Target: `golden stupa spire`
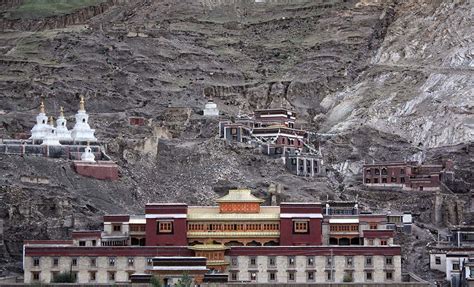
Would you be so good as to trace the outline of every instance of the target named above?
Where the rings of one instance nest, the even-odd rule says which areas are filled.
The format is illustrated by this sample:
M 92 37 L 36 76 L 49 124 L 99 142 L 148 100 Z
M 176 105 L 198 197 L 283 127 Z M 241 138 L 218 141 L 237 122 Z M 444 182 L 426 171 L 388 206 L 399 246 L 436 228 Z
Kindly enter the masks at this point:
M 43 100 L 42 99 L 40 106 L 40 113 L 44 113 L 43 114 L 45 113 L 45 108 Z
M 60 108 L 60 117 L 64 117 L 64 110 L 62 106 Z
M 54 126 L 54 120 L 52 116 L 50 116 L 49 121 L 50 125 L 53 126 Z
M 85 111 L 85 103 L 84 98 L 82 95 L 81 97 L 79 110 L 81 111 Z

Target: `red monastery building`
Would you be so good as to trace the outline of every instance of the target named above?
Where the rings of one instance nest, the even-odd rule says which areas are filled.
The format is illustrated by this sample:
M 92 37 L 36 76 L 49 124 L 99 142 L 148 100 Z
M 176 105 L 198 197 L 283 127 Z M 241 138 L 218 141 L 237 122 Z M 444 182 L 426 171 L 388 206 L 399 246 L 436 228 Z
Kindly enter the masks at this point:
M 357 205 L 329 203 L 283 203 L 279 206 L 262 206 L 262 200 L 252 195 L 249 189 L 230 190 L 229 194 L 217 200 L 218 206 L 190 206 L 180 203 L 151 203 L 146 205 L 144 215 L 104 215 L 104 231 L 74 231 L 71 240 L 59 241 L 26 241 L 24 247 L 24 273 L 25 283 L 40 282 L 49 283 L 61 272 L 72 272 L 78 283 L 112 283 L 129 282 L 136 278 L 157 275 L 168 284 L 173 284 L 184 273 L 190 274 L 197 285 L 217 277 L 231 282 L 280 283 L 344 282 L 348 281 L 381 283 L 401 281 L 401 247 L 393 244 L 394 231 L 388 228 L 386 215 L 358 214 Z

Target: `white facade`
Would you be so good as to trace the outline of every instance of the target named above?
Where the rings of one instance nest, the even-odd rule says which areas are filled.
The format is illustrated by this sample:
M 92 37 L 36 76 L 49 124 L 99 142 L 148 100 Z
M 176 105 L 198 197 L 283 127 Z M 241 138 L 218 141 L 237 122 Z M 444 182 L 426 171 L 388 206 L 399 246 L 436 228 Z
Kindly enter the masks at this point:
M 58 138 L 56 133 L 56 129 L 54 126 L 54 122 L 52 116 L 50 119 L 50 124 L 48 125 L 48 129 L 47 133 L 44 137 L 43 140 L 42 145 L 54 146 L 61 145 Z
M 203 115 L 205 116 L 214 117 L 219 116 L 219 111 L 216 104 L 212 101 L 211 100 L 207 102 L 203 111 Z
M 75 121 L 76 119 L 75 125 L 72 130 L 71 135 L 74 141 L 88 141 L 93 142 L 97 141 L 96 137 L 94 136 L 95 130 L 91 128 L 89 124 L 88 123 L 88 119 L 89 117 L 85 110 L 84 104 L 84 100 L 85 99 L 81 98 L 80 107 L 76 115 L 75 116 Z

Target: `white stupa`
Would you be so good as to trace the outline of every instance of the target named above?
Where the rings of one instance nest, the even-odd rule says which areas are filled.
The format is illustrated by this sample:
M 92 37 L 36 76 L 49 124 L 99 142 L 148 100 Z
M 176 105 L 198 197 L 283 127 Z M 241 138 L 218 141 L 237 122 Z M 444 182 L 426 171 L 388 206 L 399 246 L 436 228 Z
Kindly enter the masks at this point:
M 72 141 L 71 133 L 72 132 L 68 130 L 67 125 L 67 121 L 64 116 L 64 112 L 63 107 L 60 107 L 60 115 L 56 121 L 56 134 L 59 141 Z
M 94 135 L 95 130 L 90 128 L 89 124 L 88 123 L 88 117 L 89 117 L 85 110 L 85 104 L 84 99 L 85 98 L 81 97 L 80 106 L 78 111 L 75 117 L 76 122 L 75 125 L 72 130 L 71 135 L 73 140 L 76 141 L 91 141 L 93 142 L 98 141 L 97 140 Z
M 42 145 L 46 145 L 51 146 L 61 145 L 58 138 L 56 133 L 56 129 L 54 126 L 54 121 L 52 117 L 50 117 L 50 123 L 48 126 L 48 131 L 43 140 Z
M 88 145 L 85 149 L 84 153 L 82 153 L 81 157 L 81 161 L 90 162 L 95 162 L 95 157 L 91 150 L 90 146 Z
M 45 109 L 43 101 L 42 100 L 40 107 L 40 112 L 37 116 L 36 119 L 36 123 L 32 129 L 31 131 L 31 135 L 30 139 L 35 140 L 43 140 L 50 130 L 50 126 L 48 124 L 48 119 L 46 115 L 45 114 Z
M 204 116 L 208 116 L 212 117 L 219 116 L 219 111 L 217 107 L 217 104 L 215 103 L 211 100 L 209 100 L 206 104 L 204 110 L 203 109 L 203 114 Z

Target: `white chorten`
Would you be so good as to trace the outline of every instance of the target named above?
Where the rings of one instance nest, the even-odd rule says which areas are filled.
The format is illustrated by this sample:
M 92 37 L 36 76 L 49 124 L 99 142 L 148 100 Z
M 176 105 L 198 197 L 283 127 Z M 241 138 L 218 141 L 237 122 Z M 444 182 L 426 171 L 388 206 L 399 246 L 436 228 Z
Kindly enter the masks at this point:
M 48 126 L 49 129 L 47 134 L 46 135 L 43 140 L 42 145 L 46 145 L 50 146 L 61 145 L 57 136 L 56 132 L 56 128 L 54 128 L 54 121 L 52 117 L 50 117 L 50 123 Z
M 204 116 L 208 116 L 212 117 L 219 116 L 219 111 L 216 104 L 211 100 L 209 100 L 206 104 L 204 109 L 203 112 Z
M 81 161 L 90 162 L 95 162 L 95 157 L 91 150 L 90 146 L 86 146 L 84 154 L 83 152 L 81 156 Z
M 40 112 L 37 116 L 36 119 L 36 123 L 32 129 L 31 131 L 31 135 L 30 139 L 35 140 L 43 140 L 50 130 L 50 126 L 48 124 L 48 119 L 46 115 L 45 114 L 45 109 L 43 101 L 42 100 L 40 107 Z
M 64 116 L 64 112 L 63 107 L 60 107 L 60 115 L 56 121 L 56 133 L 58 140 L 63 141 L 72 141 L 71 133 L 72 132 L 68 130 L 67 125 L 67 121 Z
M 80 106 L 78 111 L 75 117 L 76 122 L 71 133 L 71 135 L 74 141 L 90 141 L 94 142 L 97 141 L 97 140 L 94 135 L 95 130 L 90 128 L 89 124 L 88 123 L 88 117 L 89 117 L 85 110 L 85 104 L 84 99 L 85 98 L 81 97 Z

